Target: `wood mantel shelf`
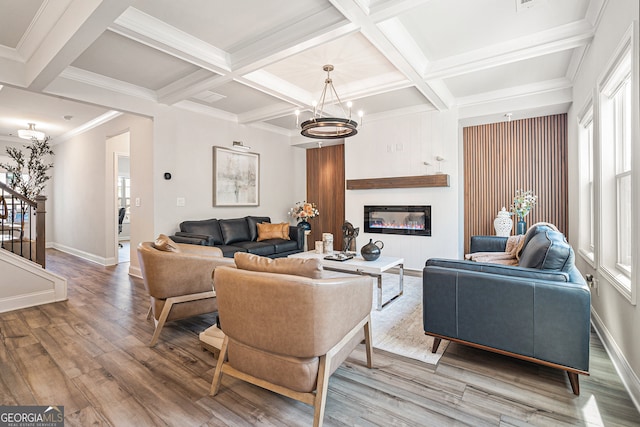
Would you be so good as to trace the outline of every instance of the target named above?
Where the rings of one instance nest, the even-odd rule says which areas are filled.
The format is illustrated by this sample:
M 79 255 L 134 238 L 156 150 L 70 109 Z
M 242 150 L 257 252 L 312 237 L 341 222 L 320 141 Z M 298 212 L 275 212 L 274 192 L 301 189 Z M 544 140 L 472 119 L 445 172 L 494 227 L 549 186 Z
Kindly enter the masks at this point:
M 449 174 L 436 174 L 434 175 L 425 175 L 398 177 L 346 180 L 346 190 L 380 189 L 399 188 L 441 187 L 450 187 Z

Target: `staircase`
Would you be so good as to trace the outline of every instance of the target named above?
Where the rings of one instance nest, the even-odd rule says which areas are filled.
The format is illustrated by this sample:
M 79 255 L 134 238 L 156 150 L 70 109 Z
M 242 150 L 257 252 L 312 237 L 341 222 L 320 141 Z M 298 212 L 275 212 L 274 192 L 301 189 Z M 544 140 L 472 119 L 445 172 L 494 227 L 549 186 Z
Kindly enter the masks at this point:
M 3 183 L 0 184 L 0 312 L 8 311 L 53 302 L 67 300 L 67 286 L 66 279 L 56 274 L 46 270 L 45 231 L 45 196 L 38 196 L 35 201 L 29 200 Z

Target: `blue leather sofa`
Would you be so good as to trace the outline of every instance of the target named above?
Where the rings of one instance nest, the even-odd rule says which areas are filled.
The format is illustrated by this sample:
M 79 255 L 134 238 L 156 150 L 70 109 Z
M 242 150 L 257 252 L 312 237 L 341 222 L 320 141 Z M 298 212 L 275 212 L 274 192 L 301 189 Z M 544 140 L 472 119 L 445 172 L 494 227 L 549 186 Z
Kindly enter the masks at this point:
M 279 238 L 257 241 L 258 235 L 257 224 L 265 222 L 270 223 L 270 217 L 254 216 L 248 216 L 243 218 L 223 219 L 214 219 L 184 221 L 179 225 L 180 231 L 169 237 L 175 242 L 219 247 L 223 252 L 224 257 L 233 258 L 235 252 L 246 252 L 271 258 L 286 257 L 291 254 L 302 252 L 304 245 L 304 230 L 296 226 L 289 226 L 289 240 Z
M 574 252 L 562 234 L 545 225 L 540 225 L 528 232 L 521 254 L 518 267 L 469 261 L 438 259 L 429 259 L 423 271 L 423 320 L 425 334 L 435 337 L 432 352 L 436 351 L 442 339 L 453 341 L 561 369 L 567 371 L 573 393 L 579 395 L 578 373 L 588 375 L 589 366 L 590 314 L 590 290 L 574 263 Z M 473 236 L 471 242 L 471 252 L 505 252 L 507 237 Z

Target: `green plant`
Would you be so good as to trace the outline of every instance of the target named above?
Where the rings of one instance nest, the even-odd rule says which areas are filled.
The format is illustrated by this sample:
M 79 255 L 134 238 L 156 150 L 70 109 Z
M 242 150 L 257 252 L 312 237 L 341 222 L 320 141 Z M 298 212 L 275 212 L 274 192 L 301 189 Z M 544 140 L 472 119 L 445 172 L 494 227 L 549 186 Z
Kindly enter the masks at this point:
M 533 194 L 532 190 L 517 190 L 513 200 L 513 203 L 510 208 L 510 211 L 517 215 L 519 219 L 523 220 L 525 216 L 529 214 L 530 210 L 536 205 L 537 201 L 537 196 Z

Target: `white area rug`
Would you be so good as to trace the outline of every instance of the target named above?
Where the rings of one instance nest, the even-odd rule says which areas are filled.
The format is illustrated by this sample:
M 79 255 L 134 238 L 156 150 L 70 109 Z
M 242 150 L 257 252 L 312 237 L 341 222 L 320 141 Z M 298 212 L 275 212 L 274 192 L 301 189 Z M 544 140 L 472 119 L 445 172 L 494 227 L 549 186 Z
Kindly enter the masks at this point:
M 422 278 L 404 275 L 404 294 L 378 312 L 375 307 L 378 293 L 377 282 L 374 287 L 372 314 L 372 325 L 373 347 L 406 357 L 418 360 L 436 366 L 447 346 L 448 341 L 443 340 L 435 354 L 431 352 L 433 338 L 424 334 L 422 308 Z M 383 303 L 398 292 L 398 274 L 383 274 Z

